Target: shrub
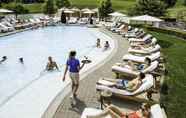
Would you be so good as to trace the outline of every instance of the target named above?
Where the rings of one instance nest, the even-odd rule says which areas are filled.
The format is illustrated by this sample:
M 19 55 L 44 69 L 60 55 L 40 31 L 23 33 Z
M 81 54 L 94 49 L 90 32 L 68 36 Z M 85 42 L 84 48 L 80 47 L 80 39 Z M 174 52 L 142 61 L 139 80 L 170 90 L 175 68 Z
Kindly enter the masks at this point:
M 176 36 L 181 38 L 186 39 L 186 32 L 182 31 L 175 30 L 169 29 L 158 28 L 154 27 L 146 26 L 145 27 L 147 30 L 159 32 L 168 34 Z

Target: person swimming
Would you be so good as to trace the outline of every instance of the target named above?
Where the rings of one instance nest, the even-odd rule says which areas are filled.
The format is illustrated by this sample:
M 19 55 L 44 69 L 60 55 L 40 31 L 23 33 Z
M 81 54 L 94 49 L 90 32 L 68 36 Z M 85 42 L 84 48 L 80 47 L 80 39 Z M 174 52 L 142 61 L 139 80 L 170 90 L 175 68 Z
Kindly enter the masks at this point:
M 3 56 L 1 61 L 0 62 L 1 63 L 7 60 L 7 56 Z
M 96 43 L 96 47 L 99 48 L 101 48 L 101 43 L 100 45 L 101 42 L 99 38 L 98 38 Z
M 24 64 L 24 60 L 22 56 L 20 59 L 19 57 L 19 62 L 23 64 Z
M 110 48 L 110 45 L 108 41 L 106 41 L 104 45 L 104 50 L 108 50 L 106 49 Z
M 55 69 L 59 70 L 59 69 L 55 61 L 54 62 L 51 56 L 48 57 L 48 62 L 46 68 L 47 71 L 51 71 Z

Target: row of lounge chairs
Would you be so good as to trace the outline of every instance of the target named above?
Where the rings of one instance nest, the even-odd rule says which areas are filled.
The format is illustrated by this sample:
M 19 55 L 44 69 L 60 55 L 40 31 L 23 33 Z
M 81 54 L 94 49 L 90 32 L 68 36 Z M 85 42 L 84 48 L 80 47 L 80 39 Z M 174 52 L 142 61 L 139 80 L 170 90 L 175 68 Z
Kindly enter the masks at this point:
M 151 109 L 155 109 L 151 111 L 151 118 L 164 118 L 166 117 L 162 111 L 158 101 L 154 100 L 152 100 L 152 93 L 157 93 L 159 90 L 159 80 L 162 79 L 162 76 L 165 69 L 162 63 L 162 59 L 160 51 L 161 47 L 157 43 L 157 39 L 150 34 L 145 33 L 142 29 L 134 28 L 125 24 L 119 23 L 114 23 L 107 25 L 109 24 L 104 25 L 107 29 L 111 31 L 119 34 L 126 38 L 129 41 L 130 47 L 128 50 L 128 54 L 124 55 L 122 59 L 124 61 L 121 63 L 116 63 L 116 64 L 112 66 L 112 71 L 116 74 L 116 78 L 100 78 L 96 84 L 96 90 L 99 92 L 108 91 L 112 93 L 112 96 L 118 97 L 123 99 L 132 100 L 139 102 L 147 102 L 152 103 Z M 125 80 L 130 81 L 139 76 L 140 72 L 145 74 L 145 78 L 143 78 L 141 85 L 136 89 L 134 91 L 130 91 L 123 88 L 121 88 L 115 87 L 116 82 L 112 82 L 116 80 L 119 81 Z M 83 113 L 81 118 L 86 118 L 87 115 L 93 115 L 98 114 L 103 111 L 102 110 L 91 108 L 86 108 Z M 146 61 L 147 57 L 149 61 L 145 68 L 136 69 L 138 68 L 135 68 L 140 66 L 138 65 L 142 65 L 147 62 Z M 111 116 L 109 116 L 105 118 L 111 118 Z
M 50 18 L 46 16 L 44 17 L 37 18 L 21 19 L 16 19 L 12 17 L 7 17 L 1 20 L 0 25 L 0 33 L 12 32 L 12 31 L 24 29 L 29 28 L 37 28 L 43 26 L 49 25 L 51 22 L 50 23 L 51 18 Z M 56 23 L 60 21 L 57 18 L 57 20 L 54 18 L 51 19 L 53 20 L 51 21 Z

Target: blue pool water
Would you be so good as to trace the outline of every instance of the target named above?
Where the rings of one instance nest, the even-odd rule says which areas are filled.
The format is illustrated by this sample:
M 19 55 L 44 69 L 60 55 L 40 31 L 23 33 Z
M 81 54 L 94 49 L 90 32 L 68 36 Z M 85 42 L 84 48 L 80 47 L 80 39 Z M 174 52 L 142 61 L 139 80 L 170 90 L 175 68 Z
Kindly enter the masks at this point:
M 54 27 L 40 28 L 42 29 L 32 30 L 4 37 L 0 37 L 0 56 L 7 56 L 8 58 L 6 62 L 0 64 L 0 105 L 2 105 L 22 89 L 30 84 L 41 76 L 43 76 L 42 71 L 45 67 L 47 62 L 47 57 L 52 56 L 59 66 L 61 71 L 63 71 L 66 60 L 68 57 L 68 52 L 71 50 L 75 50 L 78 52 L 77 55 L 81 59 L 83 56 L 93 54 L 92 56 L 95 56 L 97 52 L 101 51 L 101 49 L 97 50 L 94 46 L 96 42 L 97 38 L 95 34 L 90 31 L 86 27 L 68 26 L 58 26 Z M 24 65 L 18 62 L 18 58 L 24 57 Z M 54 72 L 61 76 L 63 72 Z

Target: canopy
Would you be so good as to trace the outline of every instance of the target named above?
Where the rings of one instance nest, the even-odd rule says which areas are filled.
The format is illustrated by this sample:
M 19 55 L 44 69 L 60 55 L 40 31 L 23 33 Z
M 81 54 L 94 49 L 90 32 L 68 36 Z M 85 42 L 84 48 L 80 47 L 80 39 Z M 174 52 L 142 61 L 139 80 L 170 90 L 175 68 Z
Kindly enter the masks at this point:
M 108 14 L 111 16 L 115 16 L 117 17 L 122 16 L 120 17 L 126 16 L 126 15 L 119 12 L 115 12 Z
M 74 13 L 74 11 L 69 10 L 65 10 L 64 13 Z
M 99 11 L 98 8 L 95 8 L 91 10 L 94 12 L 98 12 Z
M 91 9 L 85 8 L 80 10 L 83 12 L 88 11 Z
M 90 10 L 88 10 L 82 13 L 86 14 L 94 14 L 95 12 Z
M 138 16 L 130 18 L 130 20 L 135 21 L 144 21 L 149 22 L 147 21 L 152 22 L 161 22 L 162 20 L 158 18 L 147 15 L 141 15 L 143 16 Z
M 0 13 L 12 13 L 13 11 L 6 9 L 0 9 Z
M 75 7 L 74 7 L 70 10 L 75 11 L 79 11 L 81 10 Z

